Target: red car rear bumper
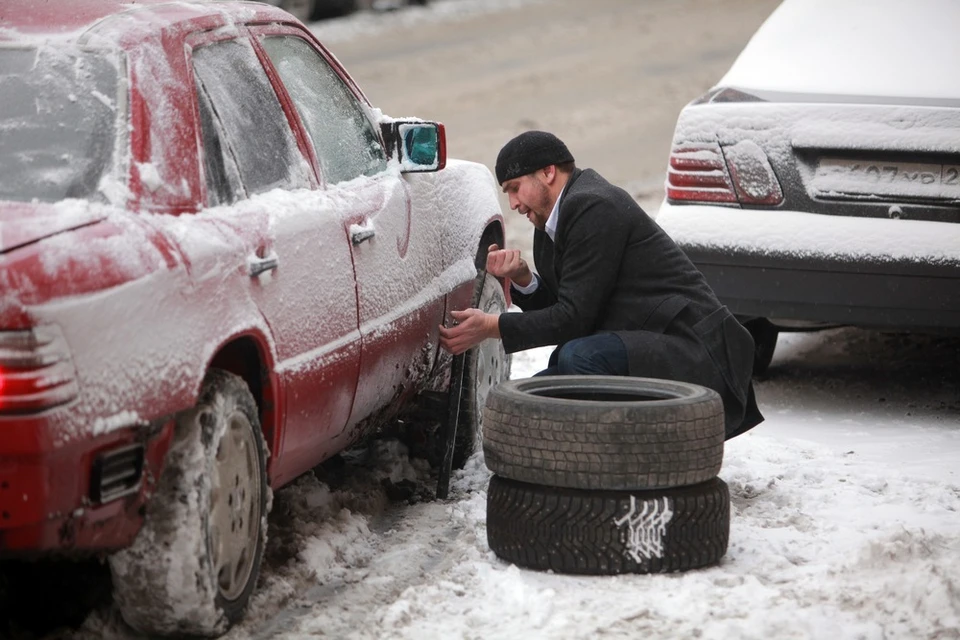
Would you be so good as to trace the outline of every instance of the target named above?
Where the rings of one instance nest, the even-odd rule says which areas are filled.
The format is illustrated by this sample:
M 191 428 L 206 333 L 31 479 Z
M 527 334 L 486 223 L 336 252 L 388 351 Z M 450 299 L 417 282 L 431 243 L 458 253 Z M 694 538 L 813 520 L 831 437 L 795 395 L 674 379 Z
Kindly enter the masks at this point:
M 147 433 L 137 428 L 123 429 L 93 438 L 79 439 L 60 446 L 53 445 L 41 420 L 0 421 L 0 428 L 5 432 L 0 445 L 0 557 L 22 557 L 53 553 L 72 555 L 114 551 L 130 544 L 142 525 L 145 502 L 154 491 L 162 469 L 163 460 L 172 439 L 174 422 L 170 420 Z M 114 474 L 118 467 L 102 472 L 104 461 L 115 459 L 115 452 L 126 452 L 125 460 L 133 460 L 128 466 L 136 472 L 128 477 L 132 486 L 101 498 L 101 488 L 106 473 Z

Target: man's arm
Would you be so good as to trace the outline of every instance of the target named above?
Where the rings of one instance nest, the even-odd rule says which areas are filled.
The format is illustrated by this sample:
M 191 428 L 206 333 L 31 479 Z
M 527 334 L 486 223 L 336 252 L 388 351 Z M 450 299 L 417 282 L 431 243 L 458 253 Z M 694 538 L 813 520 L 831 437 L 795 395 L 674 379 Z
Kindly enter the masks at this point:
M 562 263 L 558 263 L 559 288 L 554 304 L 537 309 L 526 310 L 523 314 L 503 314 L 499 323 L 505 349 L 508 353 L 548 344 L 562 344 L 571 339 L 588 335 L 594 331 L 620 275 L 621 261 L 629 236 L 628 221 L 612 209 L 612 203 L 593 194 L 571 194 L 565 204 L 564 243 Z
M 487 314 L 477 309 L 469 309 L 462 311 L 452 311 L 451 315 L 456 323 L 451 328 L 440 326 L 440 344 L 446 350 L 456 355 L 464 352 L 486 339 L 500 338 L 499 323 L 499 314 Z M 499 278 L 508 278 L 515 284 L 525 288 L 536 285 L 537 281 L 518 250 L 501 250 L 497 244 L 491 244 L 488 248 L 486 267 L 487 273 Z

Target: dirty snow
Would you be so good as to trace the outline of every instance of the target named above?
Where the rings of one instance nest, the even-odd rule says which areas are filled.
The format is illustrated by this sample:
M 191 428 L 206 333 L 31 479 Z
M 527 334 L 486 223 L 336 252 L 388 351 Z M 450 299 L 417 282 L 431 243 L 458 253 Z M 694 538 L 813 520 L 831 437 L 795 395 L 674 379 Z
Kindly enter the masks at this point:
M 767 381 L 758 382 L 758 397 L 768 421 L 727 444 L 721 476 L 729 485 L 732 501 L 730 547 L 719 566 L 679 574 L 584 577 L 527 571 L 500 561 L 485 543 L 485 490 L 490 477 L 479 452 L 452 479 L 449 501 L 429 501 L 435 478 L 394 439 L 349 456 L 343 477 L 308 475 L 276 493 L 264 573 L 246 621 L 226 635 L 230 640 L 336 638 L 504 638 L 562 639 L 597 638 L 959 638 L 960 627 L 960 476 L 954 464 L 960 454 L 960 387 L 955 374 L 960 348 L 957 339 L 910 337 L 841 329 L 819 333 L 783 335 Z M 136 638 L 109 609 L 93 613 L 73 640 Z M 549 347 L 514 355 L 513 378 L 525 377 L 545 366 Z M 414 481 L 418 488 L 408 503 L 389 503 L 382 486 Z M 905 374 L 890 380 L 885 367 Z
M 837 356 L 869 359 L 883 353 L 898 360 L 924 349 L 930 358 L 956 362 L 958 343 L 880 337 L 850 329 L 824 333 L 786 335 L 772 367 L 795 365 L 802 356 L 801 373 L 758 385 L 767 423 L 728 444 L 721 476 L 730 485 L 732 500 L 730 549 L 719 567 L 675 575 L 584 578 L 531 572 L 501 563 L 487 547 L 485 536 L 485 490 L 489 475 L 478 454 L 453 481 L 453 499 L 382 511 L 363 499 L 366 488 L 334 492 L 311 477 L 280 493 L 280 500 L 298 509 L 293 535 L 301 534 L 299 558 L 284 568 L 319 576 L 308 591 L 289 595 L 294 615 L 250 622 L 228 635 L 232 638 L 588 638 L 596 636 L 670 638 L 960 638 L 960 479 L 953 467 L 960 445 L 956 423 L 943 419 L 958 412 L 956 380 L 910 401 L 910 382 L 885 390 L 875 374 L 858 383 L 842 384 L 847 372 Z M 544 365 L 549 348 L 515 355 L 513 377 L 526 377 Z M 403 468 L 423 479 L 398 448 L 375 466 L 374 478 Z M 794 397 L 798 386 L 811 398 L 808 407 Z M 320 526 L 309 514 L 317 514 L 326 523 Z M 826 375 L 817 380 L 816 369 L 824 367 Z

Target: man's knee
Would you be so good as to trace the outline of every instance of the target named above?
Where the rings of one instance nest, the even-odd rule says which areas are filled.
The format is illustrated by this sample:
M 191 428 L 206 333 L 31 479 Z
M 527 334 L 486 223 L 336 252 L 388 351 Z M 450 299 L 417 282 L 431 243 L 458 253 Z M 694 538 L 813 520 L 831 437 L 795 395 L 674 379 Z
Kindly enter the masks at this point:
M 594 358 L 594 354 L 588 349 L 582 346 L 582 339 L 577 339 L 567 343 L 558 351 L 557 369 L 557 373 L 561 375 L 573 375 L 577 374 L 588 373 L 587 369 L 591 369 Z
M 600 334 L 573 340 L 563 345 L 558 354 L 557 369 L 558 375 L 628 375 L 628 364 L 626 350 L 621 340 L 615 334 Z

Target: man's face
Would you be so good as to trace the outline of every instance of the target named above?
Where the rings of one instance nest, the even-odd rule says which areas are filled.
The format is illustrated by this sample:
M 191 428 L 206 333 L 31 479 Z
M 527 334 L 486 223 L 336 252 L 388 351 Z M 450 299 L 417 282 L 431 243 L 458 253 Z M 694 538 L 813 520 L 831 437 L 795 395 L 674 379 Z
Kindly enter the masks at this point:
M 554 201 L 543 178 L 543 169 L 536 172 L 506 181 L 502 185 L 503 192 L 508 195 L 510 208 L 524 215 L 537 229 L 544 230 L 547 221 L 554 205 Z

